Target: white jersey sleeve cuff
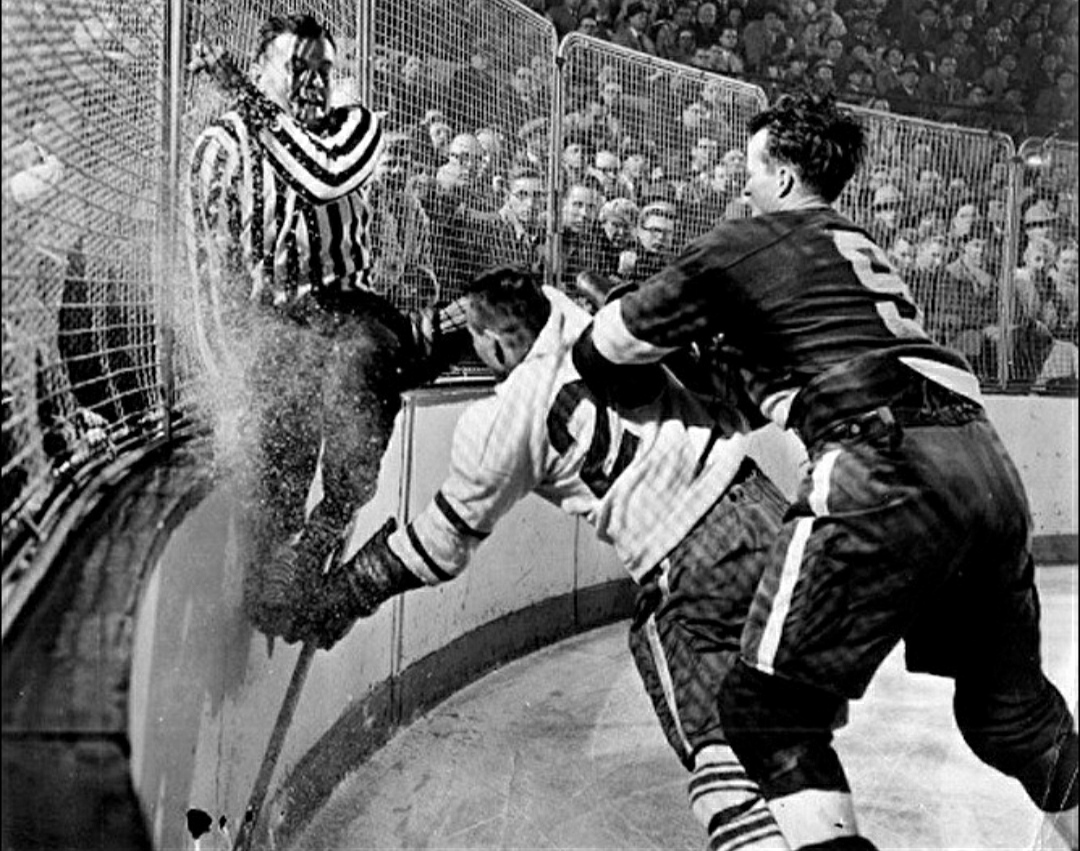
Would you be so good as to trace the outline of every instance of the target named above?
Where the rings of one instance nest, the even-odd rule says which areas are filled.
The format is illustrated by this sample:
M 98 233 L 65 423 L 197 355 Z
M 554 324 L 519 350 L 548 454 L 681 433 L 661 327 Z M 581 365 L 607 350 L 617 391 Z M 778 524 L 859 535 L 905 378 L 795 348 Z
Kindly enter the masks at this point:
M 624 364 L 651 363 L 659 360 L 676 349 L 653 345 L 634 336 L 625 323 L 622 313 L 622 303 L 617 300 L 605 306 L 595 314 L 592 335 L 593 343 L 598 353 L 611 363 Z

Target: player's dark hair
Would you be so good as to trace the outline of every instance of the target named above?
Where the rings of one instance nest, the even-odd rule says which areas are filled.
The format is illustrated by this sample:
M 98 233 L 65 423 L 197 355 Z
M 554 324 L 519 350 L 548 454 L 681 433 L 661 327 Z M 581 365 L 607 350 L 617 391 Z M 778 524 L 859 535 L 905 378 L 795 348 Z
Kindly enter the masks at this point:
M 537 335 L 547 322 L 551 308 L 550 303 L 542 290 L 542 278 L 538 273 L 525 267 L 516 265 L 500 265 L 481 272 L 466 287 L 466 294 L 472 298 L 483 318 L 484 323 L 493 329 L 502 330 L 512 326 L 522 326 Z
M 749 119 L 749 130 L 752 135 L 763 129 L 768 129 L 767 153 L 770 157 L 795 168 L 803 183 L 830 203 L 837 199 L 858 168 L 864 156 L 866 143 L 862 126 L 852 115 L 838 109 L 834 97 L 803 92 L 795 95 L 783 95 L 773 106 Z
M 335 41 L 329 30 L 313 15 L 309 13 L 297 13 L 289 15 L 274 15 L 267 19 L 260 29 L 258 39 L 258 45 L 255 55 L 255 61 L 261 59 L 271 43 L 279 36 L 286 33 L 294 34 L 299 38 L 310 40 L 324 38 L 336 47 Z

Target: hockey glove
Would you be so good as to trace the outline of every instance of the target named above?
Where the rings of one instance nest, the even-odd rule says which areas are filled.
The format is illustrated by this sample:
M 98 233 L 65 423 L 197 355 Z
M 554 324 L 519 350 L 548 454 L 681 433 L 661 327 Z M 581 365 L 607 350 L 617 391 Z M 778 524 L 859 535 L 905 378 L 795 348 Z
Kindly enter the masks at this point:
M 583 270 L 574 277 L 574 285 L 577 293 L 587 299 L 593 313 L 605 303 L 607 293 L 613 289 L 617 282 L 598 273 L 587 270 Z
M 330 649 L 349 631 L 357 619 L 372 615 L 383 602 L 404 591 L 422 586 L 423 582 L 411 572 L 389 547 L 388 540 L 397 527 L 396 521 L 390 517 L 351 559 L 325 576 L 308 615 L 308 640 L 314 640 L 319 648 Z
M 581 334 L 572 349 L 572 362 L 587 386 L 595 396 L 607 404 L 626 409 L 638 408 L 655 400 L 661 394 L 665 381 L 663 371 L 659 364 L 622 365 L 611 362 L 598 352 L 592 340 L 592 327 L 591 323 Z
M 465 296 L 452 301 L 425 308 L 410 316 L 416 358 L 404 369 L 404 383 L 406 388 L 418 386 L 431 381 L 454 364 L 465 359 L 471 350 L 471 337 L 468 331 L 465 309 Z

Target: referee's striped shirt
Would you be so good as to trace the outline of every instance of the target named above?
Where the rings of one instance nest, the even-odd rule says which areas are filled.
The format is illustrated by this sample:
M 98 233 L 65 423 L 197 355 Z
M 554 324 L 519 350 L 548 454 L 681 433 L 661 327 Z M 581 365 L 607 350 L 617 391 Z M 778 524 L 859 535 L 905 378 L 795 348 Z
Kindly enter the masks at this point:
M 368 228 L 371 215 L 365 191 L 382 151 L 383 135 L 378 116 L 361 105 L 333 109 L 321 134 L 313 134 L 283 112 L 265 124 L 247 121 L 242 109 L 229 111 L 199 135 L 192 153 L 190 183 L 196 271 L 202 296 L 214 307 L 237 306 L 243 301 L 283 307 L 309 291 L 368 288 L 372 261 Z

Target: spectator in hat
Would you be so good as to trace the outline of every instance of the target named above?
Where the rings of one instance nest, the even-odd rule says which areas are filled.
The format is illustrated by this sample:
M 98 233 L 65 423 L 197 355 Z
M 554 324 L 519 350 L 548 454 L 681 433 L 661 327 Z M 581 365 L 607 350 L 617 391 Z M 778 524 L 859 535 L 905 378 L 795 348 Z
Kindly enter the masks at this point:
M 648 34 L 649 18 L 649 11 L 645 4 L 635 1 L 626 5 L 625 14 L 623 20 L 616 28 L 611 37 L 612 43 L 643 53 L 657 56 L 656 45 Z
M 899 85 L 888 92 L 886 96 L 893 112 L 906 115 L 918 116 L 922 106 L 919 94 L 920 68 L 917 62 L 906 59 L 900 69 L 899 78 Z
M 836 94 L 835 66 L 829 59 L 822 59 L 814 64 L 810 81 L 810 89 L 820 96 L 832 95 Z
M 950 53 L 939 56 L 935 71 L 922 77 L 918 86 L 918 96 L 926 102 L 924 116 L 942 120 L 949 112 L 949 106 L 963 101 L 966 94 L 966 85 L 957 75 L 957 58 Z
M 1045 200 L 1038 200 L 1024 211 L 1023 216 L 1024 238 L 1026 242 L 1038 238 L 1052 238 L 1052 232 L 1058 217 Z

